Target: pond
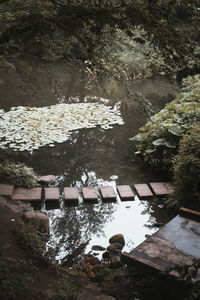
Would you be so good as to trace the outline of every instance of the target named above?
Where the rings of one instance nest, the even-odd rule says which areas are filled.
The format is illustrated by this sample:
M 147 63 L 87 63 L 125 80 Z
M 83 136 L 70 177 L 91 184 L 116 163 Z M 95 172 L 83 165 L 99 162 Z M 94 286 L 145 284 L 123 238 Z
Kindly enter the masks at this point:
M 21 61 L 17 60 L 10 71 L 1 69 L 0 76 L 1 93 L 0 98 L 0 108 L 8 111 L 14 106 L 42 107 L 64 103 L 98 103 L 113 107 L 118 105 L 125 125 L 113 125 L 113 128 L 107 130 L 98 126 L 94 128 L 74 130 L 66 141 L 60 143 L 56 143 L 54 147 L 44 146 L 32 152 L 25 151 L 4 153 L 5 158 L 11 158 L 15 161 L 25 162 L 41 175 L 52 174 L 56 176 L 56 182 L 51 186 L 58 186 L 62 190 L 64 186 L 91 186 L 98 187 L 108 185 L 114 186 L 126 184 L 132 187 L 136 183 L 144 183 L 155 181 L 168 180 L 167 175 L 158 170 L 154 170 L 146 165 L 141 158 L 134 157 L 135 144 L 128 139 L 138 133 L 138 128 L 145 124 L 148 116 L 144 109 L 132 95 L 128 96 L 122 85 L 108 81 L 104 84 L 104 88 L 96 86 L 88 76 L 76 66 L 62 63 L 52 64 L 44 64 L 37 62 Z M 69 265 L 73 262 L 75 257 L 82 252 L 90 253 L 92 245 L 108 246 L 108 240 L 113 234 L 120 233 L 124 234 L 126 243 L 124 250 L 128 251 L 135 247 L 145 239 L 145 235 L 154 233 L 157 229 L 152 225 L 156 222 L 166 222 L 170 217 L 168 212 L 163 207 L 162 199 L 145 200 L 141 201 L 136 197 L 134 201 L 121 202 L 119 197 L 115 203 L 103 203 L 100 198 L 97 204 L 85 204 L 80 196 L 78 207 L 65 207 L 61 198 L 60 203 L 60 208 L 46 210 L 44 204 L 42 208 L 50 218 L 50 238 L 47 249 L 51 249 L 57 260 Z M 139 92 L 152 103 L 152 109 L 157 113 L 164 105 L 175 97 L 177 87 L 162 77 L 134 81 L 129 84 L 130 90 Z

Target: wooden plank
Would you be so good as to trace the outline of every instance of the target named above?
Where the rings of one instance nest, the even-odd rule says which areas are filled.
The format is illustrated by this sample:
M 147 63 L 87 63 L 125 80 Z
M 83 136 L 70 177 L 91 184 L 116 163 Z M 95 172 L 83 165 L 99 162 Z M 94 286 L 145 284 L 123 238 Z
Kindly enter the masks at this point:
M 45 201 L 59 201 L 59 188 L 55 187 L 53 188 L 45 188 Z
M 183 207 L 182 206 L 179 210 L 179 211 L 181 215 L 185 215 L 189 217 L 192 217 L 193 219 L 193 217 L 199 220 L 200 220 L 200 212 L 195 210 L 188 209 Z
M 78 203 L 78 199 L 79 195 L 78 190 L 76 187 L 64 187 L 64 196 L 65 204 L 68 205 L 77 205 Z
M 100 190 L 103 200 L 104 201 L 116 201 L 116 195 L 114 190 L 113 187 L 109 186 L 104 186 L 106 187 L 101 187 Z
M 26 201 L 29 202 L 33 201 L 34 202 L 41 201 L 41 193 L 42 189 L 40 188 L 15 188 L 12 195 L 12 200 Z
M 163 196 L 168 195 L 173 192 L 173 186 L 168 182 L 154 182 L 149 184 L 152 190 L 156 196 Z
M 118 188 L 117 189 L 119 193 L 119 195 L 122 201 L 134 200 L 135 195 L 134 194 L 130 186 L 128 185 L 120 185 L 116 187 Z
M 82 188 L 83 196 L 83 200 L 86 202 L 94 202 L 94 201 L 96 202 L 98 200 L 98 196 L 97 196 L 95 188 L 91 187 L 84 187 Z
M 134 187 L 136 191 L 136 192 L 140 199 L 144 199 L 146 198 L 153 197 L 153 193 L 152 192 L 147 184 L 135 184 Z
M 13 185 L 5 184 L 0 183 L 0 195 L 5 196 L 11 198 L 14 188 L 14 187 Z

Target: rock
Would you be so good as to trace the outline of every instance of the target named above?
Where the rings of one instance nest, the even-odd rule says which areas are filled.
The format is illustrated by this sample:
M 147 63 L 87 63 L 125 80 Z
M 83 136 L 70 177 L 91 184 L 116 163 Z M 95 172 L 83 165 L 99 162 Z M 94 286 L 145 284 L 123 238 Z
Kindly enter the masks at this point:
M 39 221 L 39 228 L 49 233 L 49 220 L 48 216 L 45 215 L 45 214 L 38 212 L 30 211 L 28 211 L 24 213 L 24 217 L 26 221 L 30 221 L 35 220 Z
M 135 154 L 133 155 L 137 156 L 141 156 L 142 155 L 141 151 L 137 151 L 133 153 Z
M 145 238 L 148 238 L 146 239 L 153 237 L 151 235 L 147 234 L 145 234 Z
M 85 260 L 86 261 L 90 263 L 91 265 L 95 265 L 101 262 L 99 260 L 98 258 L 93 256 L 93 255 L 88 254 L 84 254 L 83 256 Z
M 93 245 L 92 248 L 92 250 L 97 251 L 104 251 L 105 249 L 105 248 L 99 245 Z
M 122 264 L 120 256 L 111 256 L 110 261 L 111 264 L 110 265 L 111 268 L 118 268 L 124 265 Z
M 108 252 L 109 251 L 115 250 L 119 251 L 120 250 L 121 251 L 123 247 L 124 246 L 120 243 L 116 242 L 112 243 L 107 247 Z
M 38 183 L 41 184 L 49 185 L 47 184 L 54 182 L 56 178 L 54 175 L 45 175 L 47 176 L 43 176 L 39 177 Z
M 115 234 L 117 235 L 113 235 L 109 240 L 109 242 L 110 244 L 115 243 L 119 243 L 123 245 L 124 247 L 125 243 L 125 240 L 123 234 Z
M 103 258 L 105 259 L 109 259 L 110 255 L 110 252 L 109 251 L 105 251 L 102 255 Z

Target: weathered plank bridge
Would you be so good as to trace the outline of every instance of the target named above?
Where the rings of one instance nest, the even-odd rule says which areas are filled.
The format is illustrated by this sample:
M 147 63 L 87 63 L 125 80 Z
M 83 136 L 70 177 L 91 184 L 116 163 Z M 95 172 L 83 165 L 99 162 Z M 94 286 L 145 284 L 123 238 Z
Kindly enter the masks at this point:
M 117 201 L 117 198 L 123 201 L 130 201 L 135 199 L 135 194 L 129 185 L 117 185 L 115 190 L 112 186 L 90 187 L 84 187 L 80 188 L 74 187 L 64 187 L 62 191 L 59 187 L 46 187 L 24 188 L 15 187 L 12 185 L 4 184 L 0 184 L 0 195 L 10 197 L 13 201 L 17 201 L 30 202 L 33 206 L 37 203 L 37 209 L 44 199 L 47 208 L 58 208 L 61 200 L 64 199 L 65 205 L 72 205 L 77 206 L 80 201 L 81 197 L 85 203 L 95 203 L 102 199 L 102 201 L 107 202 Z M 156 196 L 163 196 L 167 195 L 172 192 L 173 189 L 170 183 L 156 182 L 158 183 L 142 184 L 135 184 L 134 189 L 139 198 L 142 199 L 151 197 Z

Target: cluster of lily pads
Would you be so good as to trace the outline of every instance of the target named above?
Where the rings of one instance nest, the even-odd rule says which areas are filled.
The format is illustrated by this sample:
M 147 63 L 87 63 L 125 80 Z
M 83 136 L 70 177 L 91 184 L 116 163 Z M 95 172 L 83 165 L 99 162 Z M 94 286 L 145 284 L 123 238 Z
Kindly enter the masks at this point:
M 79 103 L 67 104 L 64 103 L 45 107 L 29 107 L 23 106 L 13 107 L 7 112 L 0 108 L 0 148 L 2 149 L 13 148 L 14 151 L 32 151 L 46 145 L 54 147 L 56 143 L 62 143 L 68 139 L 72 131 L 84 128 L 93 128 L 99 125 L 103 129 L 111 129 L 113 124 L 123 125 L 124 123 L 118 106 L 112 107 L 97 103 Z

